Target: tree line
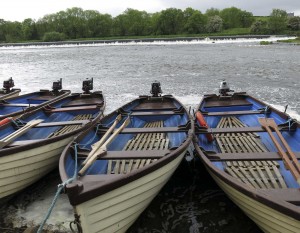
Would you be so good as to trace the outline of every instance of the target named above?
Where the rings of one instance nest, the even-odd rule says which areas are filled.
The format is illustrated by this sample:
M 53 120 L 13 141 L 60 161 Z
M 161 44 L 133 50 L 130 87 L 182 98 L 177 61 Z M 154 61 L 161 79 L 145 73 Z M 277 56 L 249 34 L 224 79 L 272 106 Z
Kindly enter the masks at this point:
M 22 22 L 13 22 L 0 19 L 0 42 L 41 41 L 56 41 L 70 39 L 99 38 L 111 37 L 136 36 L 178 35 L 204 34 L 207 33 L 219 33 L 227 29 L 240 28 L 250 28 L 249 33 L 258 34 L 273 34 L 284 33 L 286 30 L 295 31 L 300 31 L 300 17 L 289 17 L 286 11 L 278 9 L 273 9 L 269 17 L 255 17 L 252 13 L 234 7 L 226 8 L 222 10 L 211 8 L 204 13 L 198 10 L 190 8 L 183 10 L 174 8 L 170 8 L 154 13 L 150 13 L 129 8 L 120 15 L 113 17 L 109 14 L 102 14 L 95 10 L 84 10 L 80 8 L 74 7 L 52 14 L 47 15 L 36 21 L 30 18 L 26 19 Z

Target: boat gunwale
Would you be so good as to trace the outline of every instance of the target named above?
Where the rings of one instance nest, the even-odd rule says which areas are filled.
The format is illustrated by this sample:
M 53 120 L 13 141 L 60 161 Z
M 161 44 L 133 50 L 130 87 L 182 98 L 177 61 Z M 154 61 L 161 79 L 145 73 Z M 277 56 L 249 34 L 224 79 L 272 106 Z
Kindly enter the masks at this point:
M 98 113 L 96 117 L 89 122 L 85 124 L 82 125 L 82 127 L 73 131 L 60 135 L 50 138 L 41 139 L 30 143 L 14 147 L 2 148 L 0 151 L 0 158 L 3 157 L 9 156 L 16 153 L 42 146 L 55 142 L 62 140 L 71 136 L 74 135 L 74 136 L 78 134 L 88 128 L 93 126 L 103 117 L 103 113 L 106 105 L 106 102 L 102 92 L 98 92 L 100 93 L 94 92 L 101 95 L 103 100 L 103 104 L 96 109 L 98 109 Z M 39 111 L 44 111 L 41 109 L 45 106 L 42 106 L 21 116 L 20 119 L 25 118 Z M 77 92 L 74 96 L 72 95 L 68 95 L 54 102 L 57 102 L 65 98 L 76 98 Z M 8 127 L 8 123 L 7 125 L 3 125 L 2 127 Z
M 21 89 L 19 88 L 12 88 L 10 92 L 5 94 L 3 92 L 3 95 L 1 95 L 2 94 L 1 91 L 4 91 L 4 89 L 0 89 L 0 96 L 0 101 L 2 100 L 6 100 L 12 98 L 14 98 L 15 94 L 20 93 L 21 91 Z
M 193 141 L 194 146 L 198 155 L 198 156 L 206 168 L 208 170 L 215 174 L 218 178 L 238 191 L 255 200 L 263 204 L 272 208 L 277 211 L 297 220 L 300 220 L 300 210 L 297 206 L 282 199 L 280 199 L 271 195 L 268 195 L 265 189 L 261 191 L 242 182 L 236 179 L 228 174 L 224 171 L 217 168 L 209 158 L 209 155 L 206 155 L 200 148 L 198 144 L 198 140 L 197 133 L 195 133 Z M 274 112 L 284 119 L 288 119 L 289 118 L 288 114 L 284 113 L 269 105 L 257 99 L 256 98 L 245 93 L 243 93 L 242 96 L 251 98 L 261 104 L 270 108 Z M 202 98 L 199 105 L 197 106 L 197 110 L 200 110 L 205 100 L 212 97 L 216 97 L 218 95 L 207 95 Z M 300 124 L 297 120 L 297 128 L 300 128 Z M 299 193 L 300 194 L 300 189 L 298 189 Z M 300 201 L 300 195 L 299 199 Z
M 87 183 L 85 188 L 80 179 L 70 184 L 65 187 L 65 191 L 68 195 L 71 205 L 75 206 L 79 204 L 83 203 L 96 197 L 102 195 L 136 180 L 157 170 L 176 158 L 181 155 L 181 153 L 185 151 L 191 143 L 193 138 L 194 133 L 194 128 L 192 118 L 190 114 L 185 107 L 179 100 L 174 97 L 170 95 L 165 95 L 164 98 L 168 98 L 180 104 L 184 109 L 191 123 L 191 127 L 187 134 L 186 138 L 180 146 L 165 156 L 152 163 L 148 165 L 130 172 L 130 173 L 115 176 L 107 174 L 101 174 L 102 176 L 109 177 L 109 179 L 105 179 L 105 182 L 100 182 L 97 184 L 93 183 L 90 187 L 88 183 Z M 64 183 L 69 178 L 65 171 L 65 167 L 68 153 L 69 153 L 70 147 L 74 142 L 79 141 L 92 129 L 92 126 L 75 138 L 73 142 L 69 143 L 65 148 L 60 158 L 59 165 L 59 170 L 61 179 Z M 145 100 L 149 96 L 139 96 L 139 97 L 127 103 L 116 110 L 105 116 L 103 119 L 107 118 L 114 114 L 118 113 L 119 110 L 131 104 L 135 101 L 140 101 Z
M 28 113 L 33 112 L 31 111 L 37 110 L 47 105 L 52 104 L 64 98 L 69 96 L 71 93 L 71 91 L 69 90 L 61 90 L 59 95 L 56 96 L 52 99 L 39 104 L 37 106 L 33 106 L 14 112 L 3 115 L 0 116 L 0 120 L 9 117 L 14 117 Z M 15 97 L 2 99 L 1 97 L 0 100 L 0 101 L 4 100 L 5 101 L 9 101 L 22 97 L 22 98 L 33 94 L 37 94 L 48 93 L 53 92 L 49 90 L 40 90 L 40 91 L 28 93 L 23 95 L 20 95 Z

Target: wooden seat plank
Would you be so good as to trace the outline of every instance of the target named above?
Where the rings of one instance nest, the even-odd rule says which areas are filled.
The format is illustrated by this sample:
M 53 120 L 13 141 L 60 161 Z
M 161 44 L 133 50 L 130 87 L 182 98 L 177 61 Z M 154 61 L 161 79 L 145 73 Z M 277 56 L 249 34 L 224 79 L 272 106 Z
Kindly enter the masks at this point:
M 254 110 L 248 110 L 244 111 L 235 111 L 219 112 L 210 112 L 206 113 L 204 112 L 201 114 L 208 116 L 227 116 L 244 115 L 260 114 L 264 114 L 264 111 L 256 110 L 258 111 Z
M 100 108 L 96 105 L 89 105 L 85 106 L 70 107 L 56 108 L 46 108 L 45 106 L 44 111 L 49 113 L 64 112 L 75 111 L 90 110 L 94 110 Z
M 224 153 L 208 154 L 207 157 L 212 161 L 235 161 L 239 160 L 246 161 L 253 161 L 274 160 L 282 160 L 281 156 L 276 152 L 259 152 L 255 153 L 251 152 L 243 153 L 228 153 L 222 152 Z M 297 159 L 300 159 L 300 152 L 294 152 L 297 157 Z
M 164 115 L 180 115 L 184 114 L 183 112 L 167 111 L 147 111 L 145 112 L 139 111 L 135 112 L 133 112 L 129 115 L 134 116 L 149 116 Z

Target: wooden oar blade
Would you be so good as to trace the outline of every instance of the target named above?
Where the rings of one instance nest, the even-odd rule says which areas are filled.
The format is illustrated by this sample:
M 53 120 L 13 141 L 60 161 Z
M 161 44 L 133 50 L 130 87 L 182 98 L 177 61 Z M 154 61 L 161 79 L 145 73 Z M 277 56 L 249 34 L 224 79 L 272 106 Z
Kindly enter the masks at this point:
M 258 118 L 259 123 L 264 127 L 269 126 L 267 127 L 277 128 L 278 126 L 273 118 Z

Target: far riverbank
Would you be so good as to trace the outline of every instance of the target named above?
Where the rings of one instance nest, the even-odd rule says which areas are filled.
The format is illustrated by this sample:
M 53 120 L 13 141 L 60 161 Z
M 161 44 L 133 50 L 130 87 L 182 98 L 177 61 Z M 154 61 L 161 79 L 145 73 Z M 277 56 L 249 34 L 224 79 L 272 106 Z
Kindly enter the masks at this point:
M 25 46 L 40 46 L 63 45 L 68 45 L 66 44 L 74 45 L 97 44 L 103 44 L 126 43 L 132 43 L 130 42 L 138 43 L 142 42 L 146 43 L 157 42 L 161 42 L 159 41 L 165 42 L 188 41 L 186 42 L 195 41 L 202 41 L 209 40 L 213 41 L 222 40 L 226 40 L 249 39 L 263 39 L 274 38 L 274 37 L 279 39 L 285 37 L 289 37 L 285 35 L 275 35 L 277 36 L 271 35 L 234 35 L 232 36 L 220 36 L 186 37 L 163 38 L 144 38 L 128 39 L 124 39 L 92 40 L 69 41 L 44 42 L 35 42 L 13 43 L 4 43 L 0 44 L 0 47 L 4 47 Z

